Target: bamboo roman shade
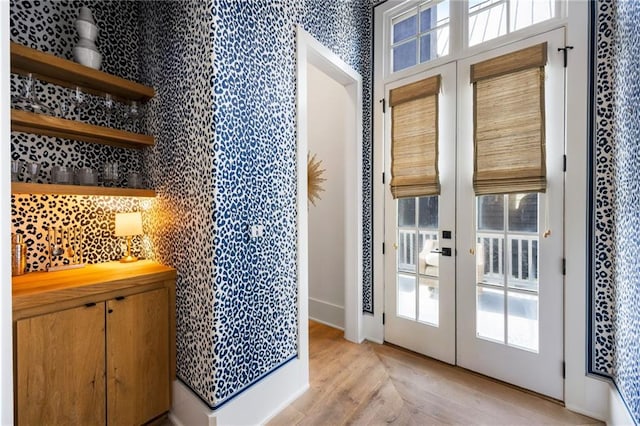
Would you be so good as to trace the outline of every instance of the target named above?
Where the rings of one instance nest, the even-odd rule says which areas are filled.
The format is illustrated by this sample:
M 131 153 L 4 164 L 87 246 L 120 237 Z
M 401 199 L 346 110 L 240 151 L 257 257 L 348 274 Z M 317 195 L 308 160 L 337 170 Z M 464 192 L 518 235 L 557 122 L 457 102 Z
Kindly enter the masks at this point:
M 474 107 L 474 173 L 473 184 L 476 195 L 531 192 L 546 192 L 544 70 L 547 60 L 547 44 L 543 43 L 538 45 L 472 65 L 471 70 L 471 83 L 473 83 Z
M 392 174 L 391 191 L 394 198 L 427 196 L 432 195 L 438 195 L 440 191 L 438 172 L 438 96 L 440 88 L 440 76 L 438 75 L 391 90 L 389 104 L 392 108 L 392 159 L 391 170 Z

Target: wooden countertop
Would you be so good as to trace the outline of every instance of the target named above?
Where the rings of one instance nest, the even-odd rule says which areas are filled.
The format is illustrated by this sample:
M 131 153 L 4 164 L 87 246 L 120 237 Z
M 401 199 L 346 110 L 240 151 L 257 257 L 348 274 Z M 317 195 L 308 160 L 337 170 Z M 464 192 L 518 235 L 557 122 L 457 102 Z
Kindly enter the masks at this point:
M 86 303 L 93 303 L 98 302 L 122 295 L 132 294 L 158 287 L 174 285 L 176 276 L 176 269 L 148 260 L 143 260 L 133 263 L 111 262 L 87 265 L 83 268 L 52 272 L 33 272 L 20 276 L 12 277 L 12 299 L 14 320 L 55 310 L 63 309 Z

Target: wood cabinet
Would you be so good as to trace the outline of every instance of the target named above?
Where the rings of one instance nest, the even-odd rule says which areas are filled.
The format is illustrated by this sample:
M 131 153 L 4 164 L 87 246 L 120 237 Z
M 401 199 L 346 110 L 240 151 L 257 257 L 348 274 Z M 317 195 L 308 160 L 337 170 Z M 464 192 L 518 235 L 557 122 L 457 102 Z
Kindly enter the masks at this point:
M 88 307 L 80 307 L 21 320 L 17 322 L 16 332 L 17 372 L 16 376 L 17 424 L 24 425 L 95 425 L 104 423 L 105 415 L 105 352 L 104 303 Z
M 150 261 L 139 261 L 134 264 L 108 263 L 87 266 L 84 270 L 71 270 L 47 273 L 33 273 L 13 278 L 15 344 L 14 349 L 16 425 L 140 425 L 166 413 L 171 407 L 171 383 L 175 378 L 175 270 Z
M 107 416 L 109 425 L 141 424 L 170 409 L 169 352 L 167 344 L 169 340 L 168 307 L 167 292 L 164 288 L 120 299 L 116 299 L 106 302 L 107 308 Z

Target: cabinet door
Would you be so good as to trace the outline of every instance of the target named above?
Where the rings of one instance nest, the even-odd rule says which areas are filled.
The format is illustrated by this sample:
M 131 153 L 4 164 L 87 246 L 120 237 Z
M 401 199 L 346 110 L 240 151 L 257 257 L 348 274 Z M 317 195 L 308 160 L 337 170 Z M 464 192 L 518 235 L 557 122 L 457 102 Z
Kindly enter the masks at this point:
M 90 307 L 80 307 L 17 321 L 16 328 L 16 369 L 17 425 L 96 425 L 105 424 L 105 309 L 104 302 Z
M 107 419 L 109 425 L 138 425 L 154 418 L 170 409 L 169 356 L 169 321 L 167 289 L 160 289 L 107 302 Z

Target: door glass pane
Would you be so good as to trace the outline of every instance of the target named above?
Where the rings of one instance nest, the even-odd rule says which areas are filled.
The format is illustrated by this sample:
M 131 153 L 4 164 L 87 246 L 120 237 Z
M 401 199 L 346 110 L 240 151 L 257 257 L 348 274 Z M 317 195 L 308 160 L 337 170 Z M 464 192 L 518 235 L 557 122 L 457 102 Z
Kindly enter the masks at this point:
M 418 254 L 416 244 L 416 231 L 413 229 L 410 230 L 400 229 L 398 233 L 398 257 L 397 261 L 399 271 L 408 272 L 416 272 L 416 255 Z
M 398 199 L 397 260 L 398 273 L 397 308 L 397 315 L 405 318 L 409 318 L 437 326 L 439 317 L 439 266 L 440 254 L 435 250 L 439 248 L 438 233 L 438 216 L 439 196 L 434 196 L 415 198 Z
M 523 294 L 512 292 L 508 292 L 508 344 L 538 352 L 538 339 L 539 335 L 538 328 L 538 295 Z
M 422 276 L 420 277 L 419 296 L 419 314 L 418 321 L 425 322 L 437 326 L 439 321 L 439 283 L 437 279 Z
M 416 320 L 416 275 L 398 274 L 397 299 L 397 307 L 396 311 L 398 316 L 406 317 L 412 320 Z
M 477 336 L 493 340 L 500 342 L 504 342 L 504 293 L 502 289 L 495 289 L 477 286 L 477 310 L 476 314 L 477 330 Z
M 525 194 L 509 194 L 509 225 L 508 227 L 509 231 L 522 232 L 527 232 L 538 233 L 538 193 L 527 193 Z
M 478 201 L 478 205 L 477 209 L 478 215 L 478 229 L 484 231 L 504 231 L 504 195 L 486 195 L 484 196 L 477 197 Z
M 403 198 L 398 200 L 398 226 L 403 227 L 414 227 L 416 222 L 416 217 L 415 206 L 416 198 Z
M 538 233 L 540 219 L 538 213 L 539 195 L 535 192 L 521 194 L 495 195 L 477 197 L 477 221 L 476 268 L 477 286 L 477 336 L 533 351 L 538 350 Z M 506 313 L 504 307 L 505 297 L 507 297 L 507 308 Z M 525 292 L 507 291 L 510 289 L 527 291 Z M 505 327 L 507 332 L 507 343 L 504 336 Z
M 437 230 L 438 226 L 438 196 L 431 196 L 429 197 L 422 197 L 418 199 L 419 207 L 419 227 L 428 229 Z

